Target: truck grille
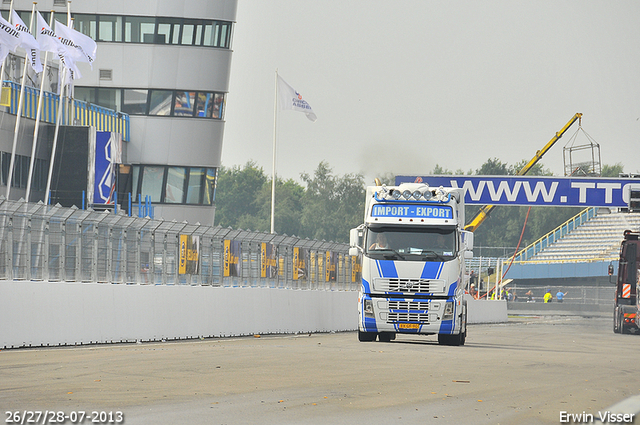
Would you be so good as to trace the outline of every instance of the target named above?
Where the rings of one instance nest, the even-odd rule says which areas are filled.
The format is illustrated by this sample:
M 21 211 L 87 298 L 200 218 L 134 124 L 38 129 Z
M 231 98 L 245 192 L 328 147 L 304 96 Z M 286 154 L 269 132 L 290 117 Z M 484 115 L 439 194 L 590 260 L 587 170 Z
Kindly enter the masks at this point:
M 422 313 L 397 313 L 389 312 L 387 318 L 387 323 L 404 322 L 411 322 L 428 323 L 428 314 Z
M 404 310 L 408 311 L 411 310 L 413 311 L 418 310 L 422 310 L 427 311 L 429 307 L 429 302 L 411 301 L 388 301 L 388 310 Z
M 393 292 L 426 293 L 440 293 L 444 292 L 444 280 L 438 280 L 417 279 L 403 278 L 379 278 L 375 280 L 375 288 L 382 291 Z

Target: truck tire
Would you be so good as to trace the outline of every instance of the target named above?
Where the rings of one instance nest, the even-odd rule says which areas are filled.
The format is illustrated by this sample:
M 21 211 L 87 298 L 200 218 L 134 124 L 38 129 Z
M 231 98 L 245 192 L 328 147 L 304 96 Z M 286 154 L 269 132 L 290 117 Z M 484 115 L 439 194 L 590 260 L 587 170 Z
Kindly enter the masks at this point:
M 459 334 L 454 335 L 446 334 L 438 334 L 438 343 L 441 345 L 455 346 L 459 345 Z
M 376 340 L 377 334 L 378 333 L 372 332 L 365 332 L 358 330 L 358 340 L 361 342 L 372 342 Z
M 623 334 L 629 334 L 630 332 L 629 326 L 625 324 L 624 320 L 624 316 L 622 312 L 621 314 L 620 323 L 620 333 Z
M 459 346 L 464 345 L 466 338 L 466 332 L 462 332 L 458 334 L 438 334 L 438 343 L 441 345 L 455 346 Z
M 466 321 L 466 310 L 465 308 L 461 322 L 463 327 L 459 334 L 438 334 L 438 341 L 440 345 L 461 346 L 465 344 L 466 340 L 466 334 L 467 330 Z
M 617 314 L 620 333 L 624 334 L 628 334 L 632 333 L 632 329 L 634 326 L 626 323 L 625 320 L 625 311 L 630 313 L 630 309 L 627 306 L 617 307 Z
M 395 340 L 396 335 L 392 332 L 382 332 L 378 334 L 378 340 L 381 342 L 389 342 L 393 340 Z

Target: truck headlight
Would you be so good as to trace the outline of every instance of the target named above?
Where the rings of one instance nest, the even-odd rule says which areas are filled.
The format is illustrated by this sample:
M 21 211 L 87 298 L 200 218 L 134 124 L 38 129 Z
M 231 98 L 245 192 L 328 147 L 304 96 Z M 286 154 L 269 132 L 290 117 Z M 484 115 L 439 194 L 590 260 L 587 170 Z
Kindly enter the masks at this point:
M 446 302 L 445 305 L 443 317 L 443 320 L 452 320 L 453 318 L 453 302 Z
M 363 310 L 364 310 L 365 317 L 369 317 L 374 318 L 373 303 L 371 299 L 365 299 L 364 302 Z

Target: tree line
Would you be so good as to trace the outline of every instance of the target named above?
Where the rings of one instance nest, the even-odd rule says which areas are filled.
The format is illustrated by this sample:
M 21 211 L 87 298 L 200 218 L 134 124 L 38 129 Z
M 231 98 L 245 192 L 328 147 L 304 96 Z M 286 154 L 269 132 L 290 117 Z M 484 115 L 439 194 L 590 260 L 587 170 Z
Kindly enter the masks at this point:
M 363 222 L 366 186 L 364 176 L 359 173 L 336 175 L 327 162 L 321 161 L 312 174 L 301 173 L 301 182 L 276 178 L 275 229 L 277 233 L 305 238 L 348 243 L 350 230 Z M 249 161 L 244 166 L 224 167 L 219 168 L 216 190 L 216 202 L 215 225 L 239 229 L 269 232 L 271 215 L 271 178 L 254 161 Z M 474 234 L 475 245 L 487 247 L 516 247 L 522 234 L 521 248 L 525 247 L 581 211 L 580 207 L 531 207 L 516 206 L 495 208 Z M 440 175 L 515 175 L 528 161 L 524 160 L 512 165 L 502 162 L 496 158 L 490 158 L 478 169 L 465 172 L 461 170 L 451 171 L 437 164 L 429 174 Z M 602 166 L 602 177 L 616 177 L 624 170 L 621 164 Z M 527 175 L 548 176 L 554 175 L 538 162 Z M 395 179 L 393 173 L 380 174 L 381 182 L 392 186 Z M 474 217 L 479 206 L 467 206 L 465 212 L 468 222 Z M 523 231 L 526 216 L 528 221 Z
M 360 174 L 335 175 L 329 165 L 323 161 L 318 166 L 312 175 L 305 173 L 301 175 L 302 184 L 291 179 L 285 180 L 277 177 L 275 187 L 276 198 L 274 220 L 276 233 L 305 238 L 347 243 L 350 229 L 359 225 L 363 221 L 365 189 L 364 177 Z M 269 232 L 271 216 L 271 178 L 255 162 L 251 161 L 242 166 L 221 167 L 218 173 L 216 192 L 216 203 L 215 224 L 236 229 L 252 230 Z

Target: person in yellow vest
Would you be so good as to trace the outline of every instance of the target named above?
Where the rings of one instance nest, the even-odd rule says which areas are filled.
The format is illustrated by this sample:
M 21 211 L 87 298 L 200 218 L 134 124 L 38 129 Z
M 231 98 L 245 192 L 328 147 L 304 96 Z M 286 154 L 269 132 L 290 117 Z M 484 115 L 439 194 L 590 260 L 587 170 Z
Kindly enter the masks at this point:
M 551 302 L 553 299 L 553 295 L 552 295 L 549 290 L 544 296 L 543 298 L 545 303 Z

